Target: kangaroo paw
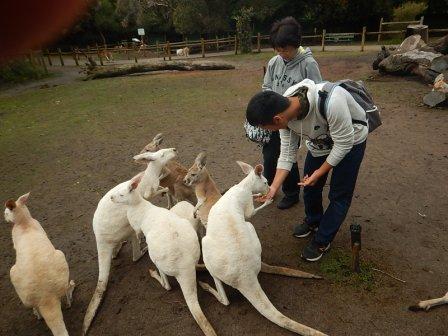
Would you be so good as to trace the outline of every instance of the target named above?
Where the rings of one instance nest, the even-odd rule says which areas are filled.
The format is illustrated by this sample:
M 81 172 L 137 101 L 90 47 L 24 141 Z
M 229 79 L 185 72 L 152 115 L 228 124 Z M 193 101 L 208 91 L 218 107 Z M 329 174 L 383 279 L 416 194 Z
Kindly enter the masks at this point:
M 68 290 L 67 288 L 66 297 L 66 304 L 67 308 L 70 308 L 72 304 L 73 300 L 73 292 L 76 286 L 74 280 L 70 280 Z
M 33 308 L 33 314 L 38 318 L 36 319 L 41 320 L 42 318 L 41 314 L 40 314 L 38 309 L 37 308 Z

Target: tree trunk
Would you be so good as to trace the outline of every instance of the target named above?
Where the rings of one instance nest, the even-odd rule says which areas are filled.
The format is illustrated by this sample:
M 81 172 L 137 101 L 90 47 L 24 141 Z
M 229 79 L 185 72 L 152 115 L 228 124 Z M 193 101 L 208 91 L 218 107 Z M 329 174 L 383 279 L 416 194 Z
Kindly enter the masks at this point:
M 86 69 L 86 76 L 83 80 L 124 76 L 137 73 L 142 73 L 167 70 L 187 71 L 202 70 L 228 70 L 236 68 L 231 64 L 222 62 L 204 61 L 162 61 L 158 62 L 118 65 L 99 67 L 88 69 Z

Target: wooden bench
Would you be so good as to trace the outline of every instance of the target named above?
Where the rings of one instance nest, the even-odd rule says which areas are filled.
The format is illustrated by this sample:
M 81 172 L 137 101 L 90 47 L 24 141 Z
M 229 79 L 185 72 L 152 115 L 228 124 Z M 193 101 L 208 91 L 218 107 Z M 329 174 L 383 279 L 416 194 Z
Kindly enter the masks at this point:
M 333 33 L 329 34 L 326 34 L 325 37 L 325 41 L 330 42 L 336 42 L 334 43 L 343 42 L 352 42 L 354 39 L 354 34 L 352 33 Z

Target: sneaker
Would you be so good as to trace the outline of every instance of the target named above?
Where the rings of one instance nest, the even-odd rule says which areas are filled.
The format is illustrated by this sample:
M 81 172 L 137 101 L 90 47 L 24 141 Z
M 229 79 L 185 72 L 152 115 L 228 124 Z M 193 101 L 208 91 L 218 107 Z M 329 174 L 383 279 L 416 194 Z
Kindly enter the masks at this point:
M 303 250 L 301 256 L 301 258 L 307 261 L 311 262 L 318 261 L 323 255 L 323 254 L 329 250 L 331 243 L 326 244 L 320 244 L 316 242 L 315 242 L 313 238 L 309 243 Z
M 318 226 L 317 225 L 308 223 L 306 219 L 304 219 L 302 224 L 299 224 L 294 227 L 293 236 L 297 238 L 302 238 L 307 237 L 310 233 L 315 232 L 318 230 Z
M 281 201 L 277 204 L 277 208 L 282 210 L 291 208 L 294 205 L 299 202 L 299 196 L 295 197 L 286 196 L 281 199 Z

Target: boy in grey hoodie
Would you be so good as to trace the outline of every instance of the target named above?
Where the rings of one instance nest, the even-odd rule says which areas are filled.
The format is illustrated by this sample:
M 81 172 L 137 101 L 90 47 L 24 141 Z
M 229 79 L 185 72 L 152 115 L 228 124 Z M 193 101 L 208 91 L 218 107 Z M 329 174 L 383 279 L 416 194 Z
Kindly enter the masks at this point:
M 306 139 L 307 154 L 304 167 L 304 178 L 300 185 L 304 187 L 305 221 L 294 228 L 294 237 L 305 237 L 314 232 L 314 237 L 302 252 L 301 257 L 308 261 L 318 261 L 329 247 L 343 222 L 350 206 L 359 170 L 364 154 L 368 132 L 366 111 L 354 100 L 352 95 L 340 86 L 335 87 L 326 103 L 325 118 L 319 110 L 319 91 L 323 89 L 324 83 L 316 84 L 307 78 L 287 90 L 283 95 L 267 91 L 256 94 L 247 105 L 246 117 L 249 123 L 270 130 L 280 130 L 281 148 L 276 173 L 269 192 L 263 200 L 271 198 L 275 195 L 296 161 L 297 145 L 302 138 Z M 330 203 L 325 212 L 322 205 L 322 193 L 328 174 L 332 170 L 329 194 Z
M 308 78 L 318 83 L 322 81 L 318 65 L 312 55 L 311 49 L 300 47 L 301 37 L 301 28 L 297 21 L 291 17 L 287 17 L 274 23 L 270 33 L 270 39 L 272 46 L 278 54 L 269 60 L 262 87 L 263 91 L 273 91 L 277 93 L 282 94 L 290 87 L 302 81 L 303 79 Z M 265 169 L 264 174 L 270 184 L 274 179 L 278 158 L 280 154 L 280 137 L 278 131 L 272 131 L 269 142 L 264 144 L 262 149 L 264 165 Z M 282 189 L 285 196 L 278 204 L 278 209 L 285 209 L 289 208 L 299 201 L 300 188 L 297 184 L 300 179 L 297 163 L 293 163 L 290 173 L 283 184 Z

